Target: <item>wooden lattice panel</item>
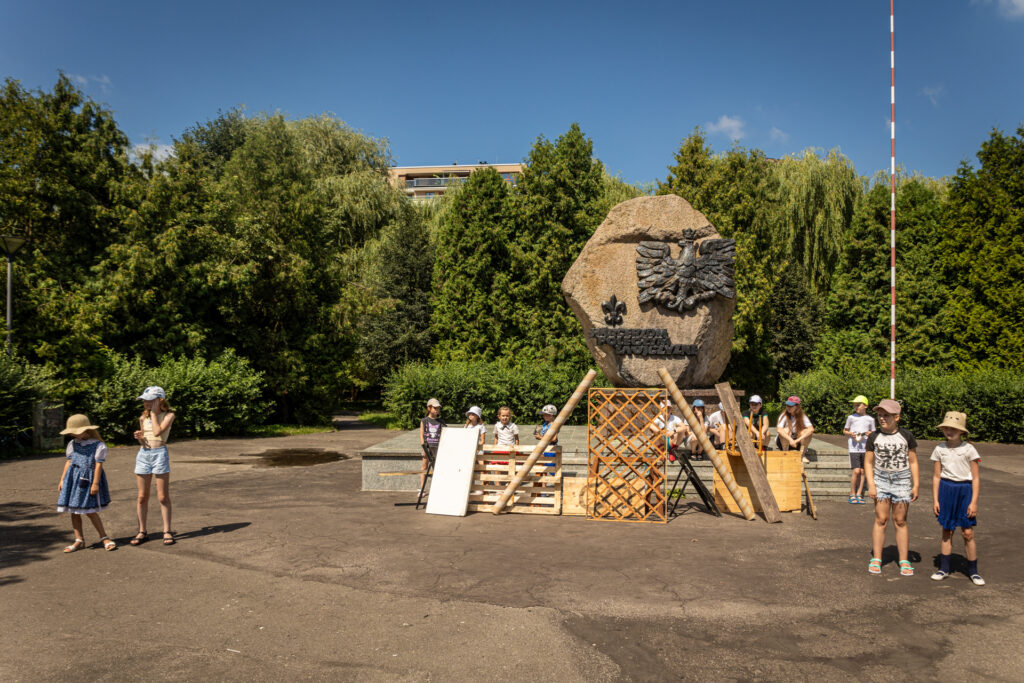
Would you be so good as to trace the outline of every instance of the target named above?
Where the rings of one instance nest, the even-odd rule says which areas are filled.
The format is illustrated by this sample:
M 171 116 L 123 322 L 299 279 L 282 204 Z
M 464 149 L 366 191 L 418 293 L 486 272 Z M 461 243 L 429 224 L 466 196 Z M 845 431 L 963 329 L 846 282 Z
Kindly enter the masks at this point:
M 591 388 L 588 395 L 588 475 L 586 499 L 588 519 L 667 523 L 666 504 L 666 456 L 663 430 L 657 428 L 654 422 L 657 418 L 667 419 L 667 413 L 658 404 L 666 395 L 665 389 L 631 389 Z
M 533 450 L 533 446 L 520 446 L 516 447 L 485 445 L 475 461 L 468 507 L 470 511 L 489 511 L 524 464 Z M 535 464 L 506 506 L 505 512 L 535 514 L 561 514 L 562 500 L 562 456 L 560 447 L 555 446 L 548 449 Z

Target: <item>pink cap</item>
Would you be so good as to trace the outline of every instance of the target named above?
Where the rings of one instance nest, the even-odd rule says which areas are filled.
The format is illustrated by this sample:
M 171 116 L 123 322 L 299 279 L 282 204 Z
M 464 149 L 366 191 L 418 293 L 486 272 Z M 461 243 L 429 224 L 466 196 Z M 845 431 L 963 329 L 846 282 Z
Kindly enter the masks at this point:
M 888 413 L 896 415 L 901 414 L 901 405 L 896 401 L 892 399 L 882 399 L 874 409 L 876 411 L 880 409 Z

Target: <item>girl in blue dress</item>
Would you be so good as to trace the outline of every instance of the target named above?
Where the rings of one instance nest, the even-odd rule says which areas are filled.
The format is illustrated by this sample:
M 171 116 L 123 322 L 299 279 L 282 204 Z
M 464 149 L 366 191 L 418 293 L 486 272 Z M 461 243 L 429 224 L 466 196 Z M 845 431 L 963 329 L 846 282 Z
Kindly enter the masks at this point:
M 116 550 L 116 543 L 106 534 L 99 512 L 110 504 L 109 487 L 102 466 L 107 454 L 106 444 L 101 440 L 96 426 L 90 424 L 89 418 L 81 413 L 69 417 L 62 435 L 70 435 L 74 437 L 67 445 L 66 453 L 67 459 L 60 479 L 57 512 L 70 512 L 75 538 L 75 542 L 64 549 L 65 554 L 85 548 L 82 515 L 87 516 L 99 534 L 105 550 Z

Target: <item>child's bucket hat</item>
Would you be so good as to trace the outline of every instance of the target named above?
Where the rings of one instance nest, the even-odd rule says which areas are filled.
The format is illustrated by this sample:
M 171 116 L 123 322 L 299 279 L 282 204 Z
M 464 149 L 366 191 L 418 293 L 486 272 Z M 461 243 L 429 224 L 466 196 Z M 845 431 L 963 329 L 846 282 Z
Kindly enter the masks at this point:
M 467 418 L 471 414 L 476 415 L 477 417 L 482 419 L 482 412 L 480 407 L 476 406 L 472 406 L 466 413 Z
M 92 425 L 88 417 L 83 414 L 74 414 L 69 417 L 66 422 L 66 428 L 59 433 L 62 435 L 70 435 L 77 436 L 89 430 L 98 430 L 99 426 Z
M 937 427 L 949 427 L 957 429 L 964 433 L 966 436 L 969 433 L 966 427 L 966 414 L 961 412 L 953 411 L 945 412 L 944 421 Z

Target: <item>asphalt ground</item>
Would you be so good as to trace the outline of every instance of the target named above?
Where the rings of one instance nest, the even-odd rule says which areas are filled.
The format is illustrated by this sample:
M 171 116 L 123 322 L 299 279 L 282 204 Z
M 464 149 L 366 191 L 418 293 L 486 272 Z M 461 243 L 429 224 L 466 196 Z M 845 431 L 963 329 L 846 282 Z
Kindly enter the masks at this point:
M 54 512 L 61 456 L 0 461 L 0 680 L 468 680 L 651 681 L 705 679 L 929 680 L 966 676 L 1005 681 L 1024 681 L 1024 602 L 1022 595 L 1024 452 L 1020 446 L 978 445 L 983 457 L 977 541 L 985 587 L 975 587 L 961 571 L 940 583 L 929 580 L 939 550 L 939 529 L 931 512 L 930 468 L 922 466 L 921 498 L 911 506 L 909 522 L 915 577 L 899 577 L 891 528 L 882 576 L 869 576 L 871 506 L 821 501 L 816 522 L 805 514 L 786 514 L 781 525 L 705 514 L 695 502 L 667 525 L 600 522 L 577 517 L 475 514 L 462 518 L 434 516 L 393 504 L 412 500 L 409 493 L 361 493 L 358 458 L 341 459 L 310 466 L 262 467 L 261 451 L 296 449 L 349 455 L 395 434 L 349 422 L 333 433 L 252 440 L 172 442 L 172 493 L 178 544 L 127 546 L 135 530 L 134 448 L 113 448 L 106 467 L 114 501 L 102 519 L 122 547 L 106 553 L 86 521 L 87 549 L 66 555 L 60 550 L 73 539 L 69 519 Z M 954 569 L 963 569 L 962 540 L 954 541 Z M 151 530 L 160 531 L 155 494 L 150 510 Z M 923 466 L 931 449 L 927 441 L 920 448 Z

